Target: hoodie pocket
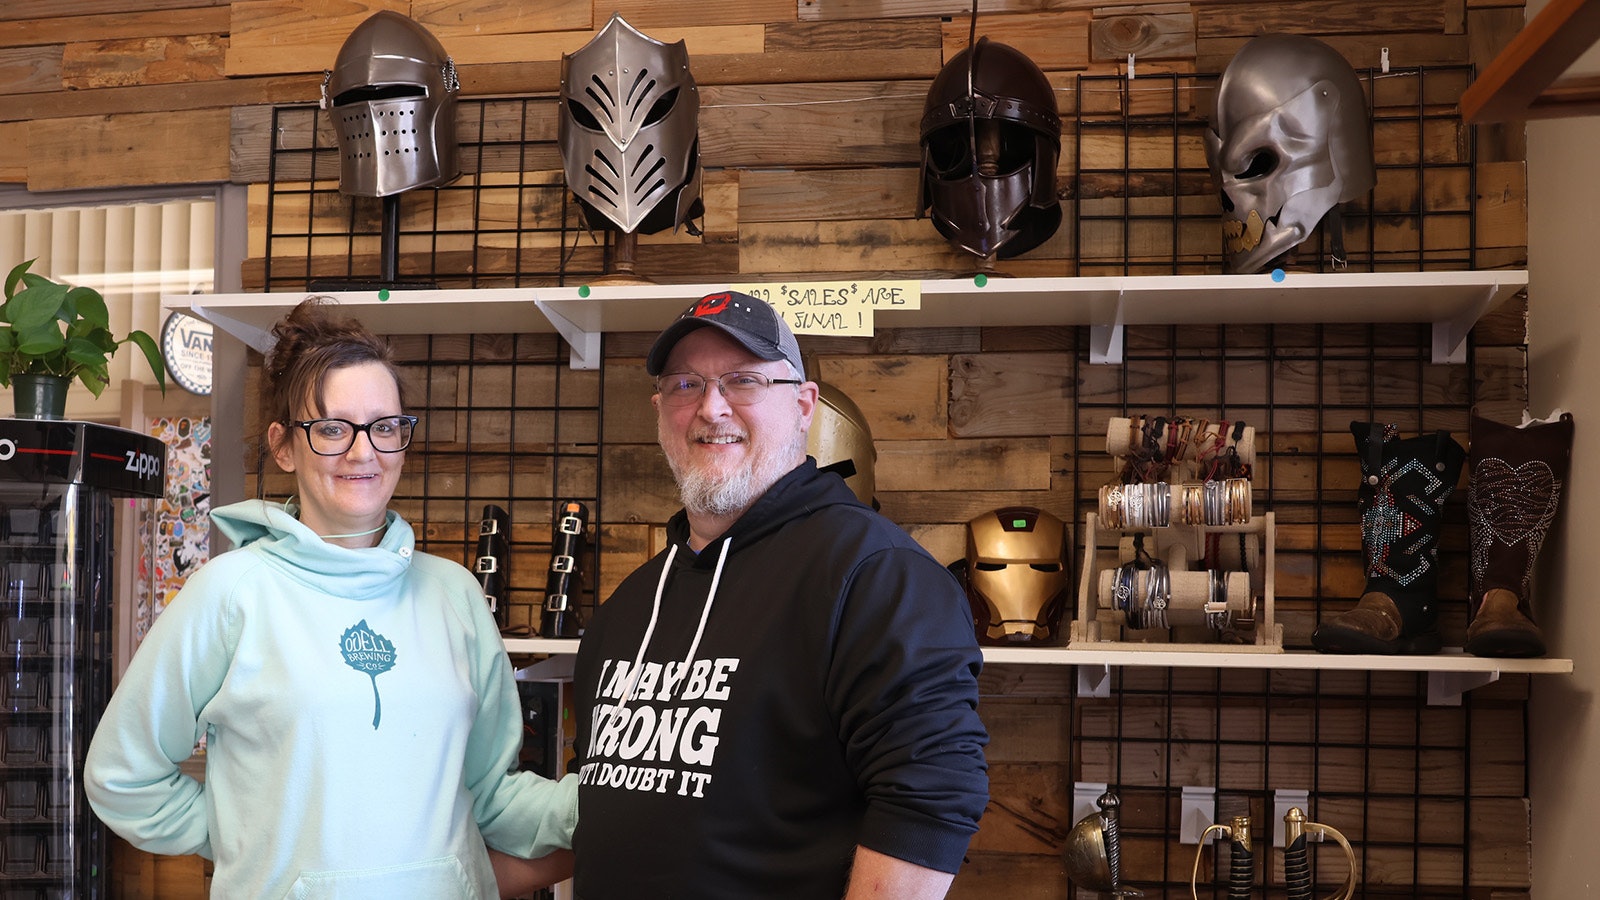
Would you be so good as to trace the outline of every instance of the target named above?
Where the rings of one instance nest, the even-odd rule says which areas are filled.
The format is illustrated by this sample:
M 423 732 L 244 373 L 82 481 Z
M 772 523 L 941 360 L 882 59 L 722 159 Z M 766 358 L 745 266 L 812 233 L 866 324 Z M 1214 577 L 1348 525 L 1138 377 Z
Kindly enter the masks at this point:
M 462 900 L 481 897 L 476 884 L 457 857 L 442 857 L 434 859 L 388 867 L 318 872 L 303 872 L 286 895 L 297 900 L 393 900 L 397 898 L 413 898 L 417 900 Z

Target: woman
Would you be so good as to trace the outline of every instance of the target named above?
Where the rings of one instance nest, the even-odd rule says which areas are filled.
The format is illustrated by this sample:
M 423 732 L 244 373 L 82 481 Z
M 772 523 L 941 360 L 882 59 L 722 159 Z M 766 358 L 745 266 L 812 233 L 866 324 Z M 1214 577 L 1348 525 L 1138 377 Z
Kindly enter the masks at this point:
M 150 853 L 200 854 L 214 859 L 213 897 L 483 898 L 496 896 L 495 875 L 485 845 L 534 861 L 498 859 L 523 881 L 553 882 L 568 875 L 576 802 L 575 778 L 555 782 L 514 769 L 520 744 L 520 707 L 501 639 L 474 576 L 457 564 L 414 551 L 413 528 L 388 508 L 414 430 L 388 346 L 353 320 L 333 320 L 313 297 L 300 304 L 273 329 L 276 343 L 263 369 L 261 411 L 267 448 L 279 466 L 295 476 L 296 497 L 283 503 L 252 500 L 220 508 L 211 516 L 236 547 L 195 572 L 149 633 L 111 700 L 91 743 L 85 773 L 89 803 L 111 829 Z M 201 738 L 206 742 L 204 785 L 177 769 Z

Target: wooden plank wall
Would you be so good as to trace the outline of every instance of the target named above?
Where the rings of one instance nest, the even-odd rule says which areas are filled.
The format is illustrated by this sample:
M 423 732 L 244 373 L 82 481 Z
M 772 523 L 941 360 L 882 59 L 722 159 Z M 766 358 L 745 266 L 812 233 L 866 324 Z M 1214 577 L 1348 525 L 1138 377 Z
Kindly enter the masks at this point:
M 481 118 L 462 122 L 463 137 L 510 137 L 523 143 L 470 161 L 464 179 L 484 204 L 444 191 L 406 207 L 407 229 L 467 227 L 439 248 L 494 272 L 533 272 L 600 271 L 602 248 L 533 233 L 567 226 L 559 191 L 494 193 L 496 185 L 561 184 L 554 97 L 561 53 L 583 45 L 614 9 L 657 39 L 686 39 L 702 96 L 701 135 L 707 211 L 703 233 L 646 237 L 639 268 L 663 283 L 810 277 L 938 277 L 972 270 L 916 212 L 917 124 L 930 78 L 967 40 L 967 0 L 557 0 L 535 4 L 474 0 L 9 0 L 0 9 L 0 178 L 36 191 L 229 181 L 253 186 L 247 285 L 262 285 L 271 151 L 334 145 L 327 123 L 309 107 L 348 30 L 377 8 L 404 11 L 437 33 L 460 67 L 464 97 L 483 99 Z M 896 329 L 865 339 L 803 338 L 824 379 L 846 388 L 876 434 L 882 510 L 946 562 L 960 555 L 964 521 L 998 505 L 1026 502 L 1074 520 L 1111 469 L 1102 449 L 1106 417 L 1124 412 L 1215 414 L 1220 406 L 1262 428 L 1262 482 L 1280 513 L 1279 609 L 1292 645 L 1304 646 L 1320 610 L 1338 608 L 1361 589 L 1348 420 L 1378 409 L 1413 428 L 1449 427 L 1465 442 L 1466 405 L 1512 420 L 1526 401 L 1522 299 L 1478 326 L 1471 367 L 1429 366 L 1422 329 L 1131 329 L 1125 366 L 1090 367 L 1077 329 Z M 1315 819 L 1337 826 L 1361 848 L 1363 882 L 1387 895 L 1520 898 L 1530 887 L 1523 725 L 1529 679 L 1507 678 L 1454 708 L 1426 706 L 1416 677 L 1151 670 L 1116 674 L 1110 699 L 1079 697 L 1071 670 L 991 665 L 983 677 L 994 797 L 954 894 L 963 897 L 1069 897 L 1058 848 L 1071 823 L 1073 781 L 1118 781 L 1125 794 L 1124 872 L 1164 897 L 1181 895 L 1193 849 L 1175 843 L 1178 785 L 1218 785 L 1224 814 L 1248 812 L 1265 824 L 1272 788 L 1313 790 Z M 980 32 L 1023 49 L 1048 72 L 1062 107 L 1104 124 L 1159 112 L 1176 97 L 1182 114 L 1199 115 L 1206 98 L 1186 76 L 1218 72 L 1250 35 L 1276 29 L 1320 35 L 1364 70 L 1387 48 L 1393 67 L 1482 65 L 1522 24 L 1516 0 L 1214 0 L 1162 3 L 1085 0 L 979 0 Z M 1403 266 L 1469 257 L 1479 268 L 1524 266 L 1527 218 L 1520 128 L 1464 129 L 1450 116 L 1467 74 L 1430 81 L 1376 80 L 1378 157 L 1386 168 L 1358 243 Z M 1192 134 L 1173 145 L 1109 129 L 1065 134 L 1061 173 L 1089 173 L 1061 186 L 1070 224 L 1083 214 L 1177 213 L 1175 230 L 1145 234 L 1071 227 L 1000 271 L 1029 276 L 1119 270 L 1126 261 L 1175 257 L 1181 271 L 1218 271 L 1212 189 Z M 602 406 L 575 429 L 600 434 L 601 594 L 650 553 L 676 500 L 654 439 L 640 366 L 651 335 L 607 335 L 604 368 L 565 388 Z M 311 169 L 278 171 L 277 224 L 327 237 L 275 250 L 279 268 L 343 274 L 351 211 L 335 196 L 306 193 L 297 209 L 285 189 L 310 186 Z M 401 345 L 441 397 L 505 354 L 493 341 L 441 359 L 438 344 Z M 1465 526 L 1457 506 L 1446 534 L 1446 639 L 1459 644 L 1465 621 Z M 469 514 L 423 522 L 428 547 L 466 559 Z M 442 470 L 429 489 L 465 497 L 505 485 L 480 467 Z M 1139 77 L 1103 94 L 1076 95 L 1079 75 L 1125 76 L 1130 52 Z M 1148 158 L 1180 162 L 1177 178 L 1123 178 L 1115 169 Z M 1319 850 L 1318 878 L 1327 887 L 1342 878 L 1343 865 Z M 542 543 L 548 522 L 518 521 L 518 544 Z M 125 896 L 148 896 L 149 868 L 124 880 Z M 429 436 L 460 455 L 473 448 L 454 431 Z M 1424 236 L 1417 214 L 1467 211 L 1475 217 L 1431 220 Z M 521 570 L 543 570 L 533 550 Z

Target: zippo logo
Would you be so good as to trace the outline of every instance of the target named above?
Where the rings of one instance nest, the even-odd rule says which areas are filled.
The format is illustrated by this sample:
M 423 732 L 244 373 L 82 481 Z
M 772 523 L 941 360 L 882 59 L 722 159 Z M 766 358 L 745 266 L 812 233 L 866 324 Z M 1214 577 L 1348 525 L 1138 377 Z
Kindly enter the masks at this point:
M 153 479 L 159 474 L 160 468 L 159 460 L 153 455 L 129 450 L 124 452 L 127 460 L 125 470 L 133 473 L 141 479 Z

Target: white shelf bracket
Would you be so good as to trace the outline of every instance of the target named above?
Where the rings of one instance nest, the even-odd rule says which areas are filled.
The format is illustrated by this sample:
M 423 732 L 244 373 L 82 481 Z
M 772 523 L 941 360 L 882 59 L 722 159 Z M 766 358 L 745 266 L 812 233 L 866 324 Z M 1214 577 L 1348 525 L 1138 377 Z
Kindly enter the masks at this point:
M 1101 665 L 1076 665 L 1077 689 L 1078 697 L 1099 698 L 1108 698 L 1110 694 L 1110 679 L 1111 667 L 1109 663 Z
M 1090 324 L 1090 364 L 1101 364 L 1118 365 L 1123 362 L 1124 338 L 1124 291 L 1119 290 L 1112 319 L 1108 324 Z
M 1074 782 L 1073 787 L 1073 805 L 1072 822 L 1075 824 L 1090 815 L 1099 814 L 1101 810 L 1098 804 L 1098 799 L 1108 791 L 1108 784 L 1097 782 Z
M 1286 842 L 1285 816 L 1291 808 L 1297 807 L 1309 818 L 1311 814 L 1308 791 L 1278 789 L 1273 792 L 1273 813 L 1272 826 L 1273 840 L 1272 845 L 1276 847 L 1284 847 Z M 1312 834 L 1308 831 L 1306 836 L 1308 840 L 1321 840 L 1321 833 Z
M 515 681 L 571 682 L 574 677 L 575 653 L 548 657 L 524 668 L 516 670 L 514 674 Z
M 590 370 L 599 368 L 601 361 L 601 334 L 584 330 L 556 311 L 555 304 L 541 300 L 534 300 L 536 306 L 572 349 L 570 367 L 575 370 Z
M 1437 671 L 1428 673 L 1428 692 L 1427 703 L 1431 706 L 1461 706 L 1463 693 L 1499 681 L 1500 671 L 1473 672 Z
M 1181 793 L 1180 844 L 1197 845 L 1202 842 L 1202 836 L 1208 827 L 1214 824 L 1215 796 L 1215 787 L 1182 786 Z
M 270 331 L 225 314 L 201 302 L 193 304 L 191 308 L 194 313 L 208 321 L 216 328 L 236 338 L 258 352 L 265 354 L 269 352 L 275 343 Z
M 1466 339 L 1472 327 L 1487 311 L 1500 289 L 1500 284 L 1488 288 L 1480 301 L 1472 307 L 1449 319 L 1435 321 L 1432 326 L 1432 361 L 1436 364 L 1462 364 L 1466 362 Z

